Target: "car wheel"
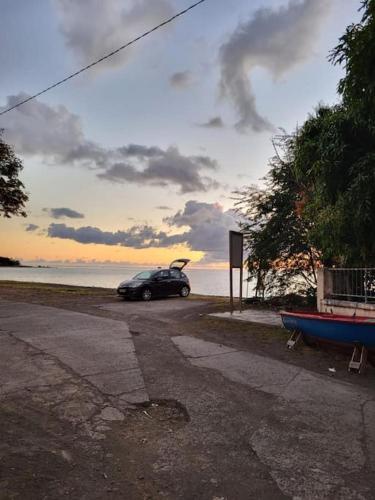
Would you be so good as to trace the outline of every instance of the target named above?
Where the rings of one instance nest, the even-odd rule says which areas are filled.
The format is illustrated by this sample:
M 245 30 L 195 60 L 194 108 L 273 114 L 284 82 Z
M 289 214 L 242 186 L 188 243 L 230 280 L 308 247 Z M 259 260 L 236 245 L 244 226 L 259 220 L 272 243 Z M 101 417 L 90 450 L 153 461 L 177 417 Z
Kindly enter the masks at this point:
M 190 290 L 188 286 L 183 286 L 180 291 L 180 296 L 185 298 L 189 296 L 190 292 Z
M 143 301 L 150 301 L 152 297 L 152 293 L 150 289 L 149 288 L 144 288 L 141 294 L 141 297 Z

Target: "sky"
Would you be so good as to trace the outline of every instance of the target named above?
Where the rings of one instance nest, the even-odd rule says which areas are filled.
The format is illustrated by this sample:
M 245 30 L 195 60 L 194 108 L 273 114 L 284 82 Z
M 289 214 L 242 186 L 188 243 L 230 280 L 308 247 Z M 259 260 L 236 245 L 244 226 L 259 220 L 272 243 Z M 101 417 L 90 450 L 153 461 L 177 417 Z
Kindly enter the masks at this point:
M 262 185 L 273 150 L 271 140 L 281 129 L 289 133 L 302 123 L 319 103 L 333 104 L 338 101 L 336 90 L 343 69 L 329 64 L 328 55 L 348 25 L 359 19 L 359 0 L 207 0 L 202 5 L 128 49 L 32 101 L 0 117 L 0 128 L 4 129 L 3 140 L 11 144 L 24 166 L 21 176 L 28 194 L 27 217 L 0 218 L 0 255 L 17 258 L 23 261 L 106 262 L 142 265 L 165 265 L 175 258 L 186 257 L 201 266 L 220 266 L 227 261 L 228 231 L 237 228 L 232 192 L 247 185 Z M 0 23 L 0 111 L 5 109 L 108 53 L 190 5 L 194 0 L 64 0 L 2 0 Z

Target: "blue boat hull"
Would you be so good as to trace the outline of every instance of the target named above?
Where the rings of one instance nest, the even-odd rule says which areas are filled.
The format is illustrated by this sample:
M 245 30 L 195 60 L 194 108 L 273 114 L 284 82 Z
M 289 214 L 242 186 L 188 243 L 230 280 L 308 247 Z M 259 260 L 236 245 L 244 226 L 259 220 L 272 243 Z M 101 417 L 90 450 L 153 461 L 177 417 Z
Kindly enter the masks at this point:
M 299 316 L 296 314 L 281 313 L 283 323 L 285 328 L 291 331 L 297 331 L 307 335 L 328 340 L 334 342 L 350 344 L 358 343 L 369 348 L 375 348 L 375 320 L 354 321 L 350 323 L 350 317 L 347 321 L 325 318 L 318 316 L 314 318 L 309 315 L 302 314 Z

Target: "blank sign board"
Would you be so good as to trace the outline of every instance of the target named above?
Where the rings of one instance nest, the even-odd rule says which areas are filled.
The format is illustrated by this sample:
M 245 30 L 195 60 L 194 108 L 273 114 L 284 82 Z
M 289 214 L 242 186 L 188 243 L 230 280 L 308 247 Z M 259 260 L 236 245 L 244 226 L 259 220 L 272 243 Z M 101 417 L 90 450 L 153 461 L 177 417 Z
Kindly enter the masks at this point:
M 243 234 L 239 232 L 230 231 L 230 261 L 230 268 L 242 268 L 243 262 Z

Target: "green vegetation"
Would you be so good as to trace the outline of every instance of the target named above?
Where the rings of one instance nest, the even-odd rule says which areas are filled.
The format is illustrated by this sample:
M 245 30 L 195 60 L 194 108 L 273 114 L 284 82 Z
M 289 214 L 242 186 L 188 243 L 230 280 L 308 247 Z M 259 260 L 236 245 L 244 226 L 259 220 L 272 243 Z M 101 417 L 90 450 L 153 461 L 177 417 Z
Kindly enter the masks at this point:
M 23 168 L 22 162 L 16 157 L 12 148 L 2 140 L 1 133 L 3 132 L 0 129 L 0 215 L 9 218 L 13 215 L 16 216 L 18 215 L 26 217 L 26 213 L 24 210 L 28 197 L 24 190 L 24 185 L 19 179 L 19 175 Z
M 248 232 L 248 243 L 249 257 L 247 262 L 252 278 L 258 278 L 257 291 L 270 294 L 284 292 L 288 289 L 313 293 L 316 283 L 315 269 L 318 265 L 365 266 L 375 265 L 375 238 L 373 233 L 375 226 L 375 0 L 365 0 L 362 4 L 363 17 L 360 23 L 349 26 L 330 56 L 331 63 L 343 65 L 345 73 L 337 88 L 342 101 L 336 106 L 320 106 L 292 136 L 280 136 L 274 140 L 275 156 L 271 160 L 265 191 L 248 188 L 236 194 L 238 210 L 245 214 L 246 220 L 241 226 Z

